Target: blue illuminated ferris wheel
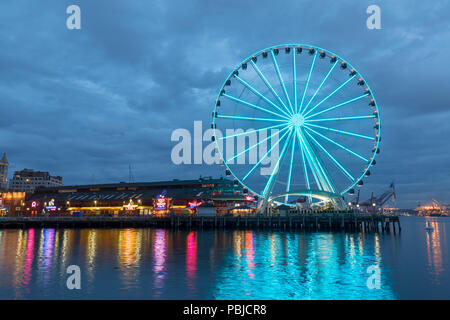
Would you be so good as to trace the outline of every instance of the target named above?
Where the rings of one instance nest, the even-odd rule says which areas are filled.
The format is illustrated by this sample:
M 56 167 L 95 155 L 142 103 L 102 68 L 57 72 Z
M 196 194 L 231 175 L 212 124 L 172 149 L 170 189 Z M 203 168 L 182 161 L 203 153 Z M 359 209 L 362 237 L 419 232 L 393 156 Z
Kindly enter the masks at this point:
M 241 62 L 227 77 L 220 89 L 213 113 L 212 127 L 214 132 L 213 139 L 216 143 L 216 149 L 226 167 L 226 174 L 234 177 L 236 184 L 241 184 L 245 189 L 261 198 L 292 206 L 302 202 L 308 204 L 321 203 L 342 197 L 346 193 L 353 194 L 355 187 L 362 186 L 364 177 L 370 176 L 370 167 L 376 164 L 375 157 L 380 150 L 380 118 L 377 104 L 373 93 L 363 76 L 349 63 L 337 55 L 327 50 L 314 46 L 299 44 L 286 44 L 267 48 L 253 54 Z

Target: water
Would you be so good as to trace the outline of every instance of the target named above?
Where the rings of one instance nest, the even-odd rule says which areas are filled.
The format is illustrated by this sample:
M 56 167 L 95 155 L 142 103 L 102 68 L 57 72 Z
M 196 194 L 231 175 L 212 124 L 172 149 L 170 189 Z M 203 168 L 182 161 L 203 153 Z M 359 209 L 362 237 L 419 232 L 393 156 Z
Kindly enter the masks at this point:
M 52 229 L 0 230 L 0 299 L 450 299 L 450 277 L 448 239 L 445 231 L 450 229 L 450 218 L 432 218 L 402 217 L 401 222 L 403 230 L 401 234 L 323 233 L 244 231 L 176 231 L 159 229 Z M 67 276 L 66 270 L 69 265 L 78 265 L 81 269 L 81 290 L 68 290 L 66 284 Z M 367 280 L 370 275 L 366 270 L 372 265 L 380 268 L 380 289 L 368 289 Z M 431 233 L 425 231 L 425 219 L 435 228 Z

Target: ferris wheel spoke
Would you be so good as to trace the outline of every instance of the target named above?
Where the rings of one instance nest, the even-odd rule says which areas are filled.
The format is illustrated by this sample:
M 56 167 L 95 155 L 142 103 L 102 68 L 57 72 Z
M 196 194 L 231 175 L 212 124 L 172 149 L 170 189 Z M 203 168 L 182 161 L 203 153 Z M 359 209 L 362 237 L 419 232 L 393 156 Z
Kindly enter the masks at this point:
M 361 138 L 369 140 L 377 140 L 373 137 L 372 137 L 365 135 L 355 133 L 347 131 L 321 126 L 308 123 L 305 123 L 305 125 L 309 127 L 310 126 L 320 129 L 321 129 L 333 132 Z
M 357 76 L 355 75 L 354 75 L 351 77 L 343 83 L 337 88 L 327 96 L 318 103 L 312 107 L 309 111 L 303 114 L 301 114 L 305 117 L 315 109 L 318 107 L 339 91 L 344 87 L 352 80 Z
M 272 151 L 280 142 L 290 131 L 285 132 L 282 137 L 276 141 L 274 145 L 272 146 L 271 147 L 250 170 L 243 178 L 242 181 L 245 181 L 250 175 L 261 163 L 268 155 L 268 154 L 272 152 Z
M 338 63 L 339 60 L 337 60 L 330 69 L 322 81 L 319 86 L 316 90 L 313 95 L 310 99 L 306 105 L 304 109 L 304 111 L 306 111 L 311 103 L 318 93 L 324 84 L 331 74 L 334 69 Z
M 324 189 L 327 191 L 331 192 L 335 192 L 335 188 L 331 180 L 331 178 L 324 167 L 316 153 L 309 140 L 307 136 L 306 136 L 300 131 L 301 132 L 302 140 L 306 148 L 306 149 L 309 153 L 318 170 L 318 175 L 321 179 L 323 181 Z
M 321 180 L 319 178 L 316 172 L 317 168 L 315 167 L 314 163 L 308 154 L 300 133 L 298 129 L 296 129 L 296 131 L 301 150 L 302 150 L 302 155 L 306 179 L 307 180 L 307 184 L 309 184 L 309 178 L 308 180 L 307 170 L 306 166 L 305 159 L 309 166 L 312 173 L 314 179 L 319 190 L 323 190 L 323 184 Z
M 217 118 L 230 119 L 243 120 L 256 121 L 275 122 L 283 122 L 287 123 L 287 120 L 279 119 L 261 118 L 248 117 L 242 116 L 224 115 L 217 115 Z
M 307 170 L 305 158 L 303 147 L 302 143 L 301 143 L 300 139 L 297 140 L 300 142 L 298 142 L 301 155 L 303 166 L 305 178 L 306 185 L 308 190 L 310 189 L 310 184 Z
M 337 146 L 353 155 L 366 162 L 369 160 L 350 149 L 331 139 L 327 137 L 308 127 L 304 127 L 307 128 L 305 129 L 317 135 L 327 141 Z
M 224 93 L 223 96 L 229 99 L 237 102 L 252 108 L 268 113 L 274 115 L 278 117 L 283 118 L 288 120 L 289 118 L 287 117 L 274 112 L 261 107 L 246 101 L 230 95 Z
M 267 130 L 280 127 L 283 126 L 283 127 L 287 125 L 285 124 L 280 124 L 278 125 L 277 125 L 265 127 L 258 129 L 250 130 L 235 134 L 231 135 L 225 136 L 220 137 L 219 139 L 226 139 L 239 136 L 246 135 L 259 132 L 265 130 Z
M 286 149 L 289 143 L 290 139 L 292 135 L 292 127 L 291 127 L 289 132 L 289 136 L 285 139 L 287 140 L 284 145 L 280 156 L 273 170 L 263 191 L 263 195 L 266 196 L 270 191 L 272 187 L 274 177 L 278 172 L 279 167 L 284 157 Z
M 355 98 L 347 100 L 347 101 L 340 103 L 326 109 L 308 116 L 304 119 L 308 119 L 316 116 L 327 112 L 333 110 L 351 103 L 359 100 L 370 95 L 367 93 L 365 94 L 364 94 Z
M 352 183 L 355 179 L 342 165 L 339 161 L 334 158 L 321 144 L 308 132 L 306 131 L 307 134 L 311 139 L 325 154 L 344 174 L 347 178 L 349 178 Z
M 315 63 L 317 56 L 317 51 L 314 55 L 313 61 L 312 61 L 309 72 L 308 76 L 303 93 L 302 98 L 298 112 L 301 113 L 302 111 L 303 104 L 305 97 L 306 93 L 308 89 L 309 84 L 311 77 L 315 64 Z
M 281 132 L 282 132 L 290 128 L 288 126 L 284 128 L 278 131 L 277 131 L 270 136 L 249 147 L 237 154 L 225 161 L 227 162 L 227 163 L 234 160 L 236 158 L 243 154 L 244 154 L 249 151 L 256 147 L 262 143 L 270 139 Z
M 276 109 L 284 114 L 284 115 L 289 117 L 291 115 L 285 111 L 265 96 L 243 79 L 238 76 L 239 75 L 234 75 L 235 78 L 251 91 L 256 95 L 265 101 L 270 105 Z
M 337 121 L 356 120 L 365 119 L 369 119 L 377 117 L 374 115 L 368 115 L 366 116 L 359 116 L 343 117 L 325 118 L 315 119 L 311 119 L 305 120 L 305 123 L 314 122 L 320 122 Z
M 297 110 L 297 103 L 298 105 L 297 96 L 297 74 L 296 55 L 295 48 L 292 55 L 293 59 L 292 63 L 293 65 L 292 71 L 293 73 L 293 91 L 294 95 L 293 100 L 294 98 L 294 104 L 293 109 L 296 110 Z
M 264 75 L 256 64 L 253 60 L 250 60 L 251 63 L 253 67 L 259 76 L 277 99 L 289 114 L 289 110 L 281 98 L 276 92 L 272 86 Z
M 287 182 L 286 193 L 289 193 L 290 191 L 291 186 L 292 170 L 294 157 L 295 145 L 296 135 L 294 134 L 292 139 L 291 150 L 291 154 L 290 161 L 288 178 Z M 286 195 L 285 200 L 285 202 L 288 202 L 289 195 Z
M 285 83 L 283 80 L 274 52 L 271 49 L 271 54 L 273 63 L 280 83 L 282 87 L 287 101 L 289 106 L 292 113 L 294 113 L 291 101 L 287 92 L 286 88 Z M 294 54 L 295 56 L 295 51 Z

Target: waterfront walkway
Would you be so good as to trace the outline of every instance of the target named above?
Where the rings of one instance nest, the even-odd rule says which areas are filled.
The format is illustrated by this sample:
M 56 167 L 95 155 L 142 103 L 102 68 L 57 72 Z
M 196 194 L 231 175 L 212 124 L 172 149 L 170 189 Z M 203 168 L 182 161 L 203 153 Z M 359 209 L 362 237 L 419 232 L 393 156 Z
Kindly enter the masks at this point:
M 45 227 L 58 228 L 132 228 L 147 227 L 182 229 L 251 229 L 329 231 L 378 232 L 401 231 L 399 217 L 376 214 L 332 213 L 315 213 L 292 216 L 246 216 L 228 217 L 206 216 L 182 216 L 160 217 L 138 216 L 121 216 L 113 217 L 97 216 L 75 217 L 0 217 L 0 229 L 9 228 L 41 228 Z

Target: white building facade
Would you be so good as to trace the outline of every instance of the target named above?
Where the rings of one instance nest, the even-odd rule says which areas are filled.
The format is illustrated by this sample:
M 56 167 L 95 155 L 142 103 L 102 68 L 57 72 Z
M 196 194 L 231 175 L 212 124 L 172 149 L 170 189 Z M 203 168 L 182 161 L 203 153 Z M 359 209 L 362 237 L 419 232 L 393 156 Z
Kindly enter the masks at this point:
M 13 192 L 27 192 L 32 193 L 36 188 L 41 187 L 56 187 L 63 186 L 62 177 L 58 176 L 50 176 L 49 172 L 35 171 L 31 169 L 23 169 L 25 170 L 15 172 L 10 182 L 9 186 L 9 190 Z

